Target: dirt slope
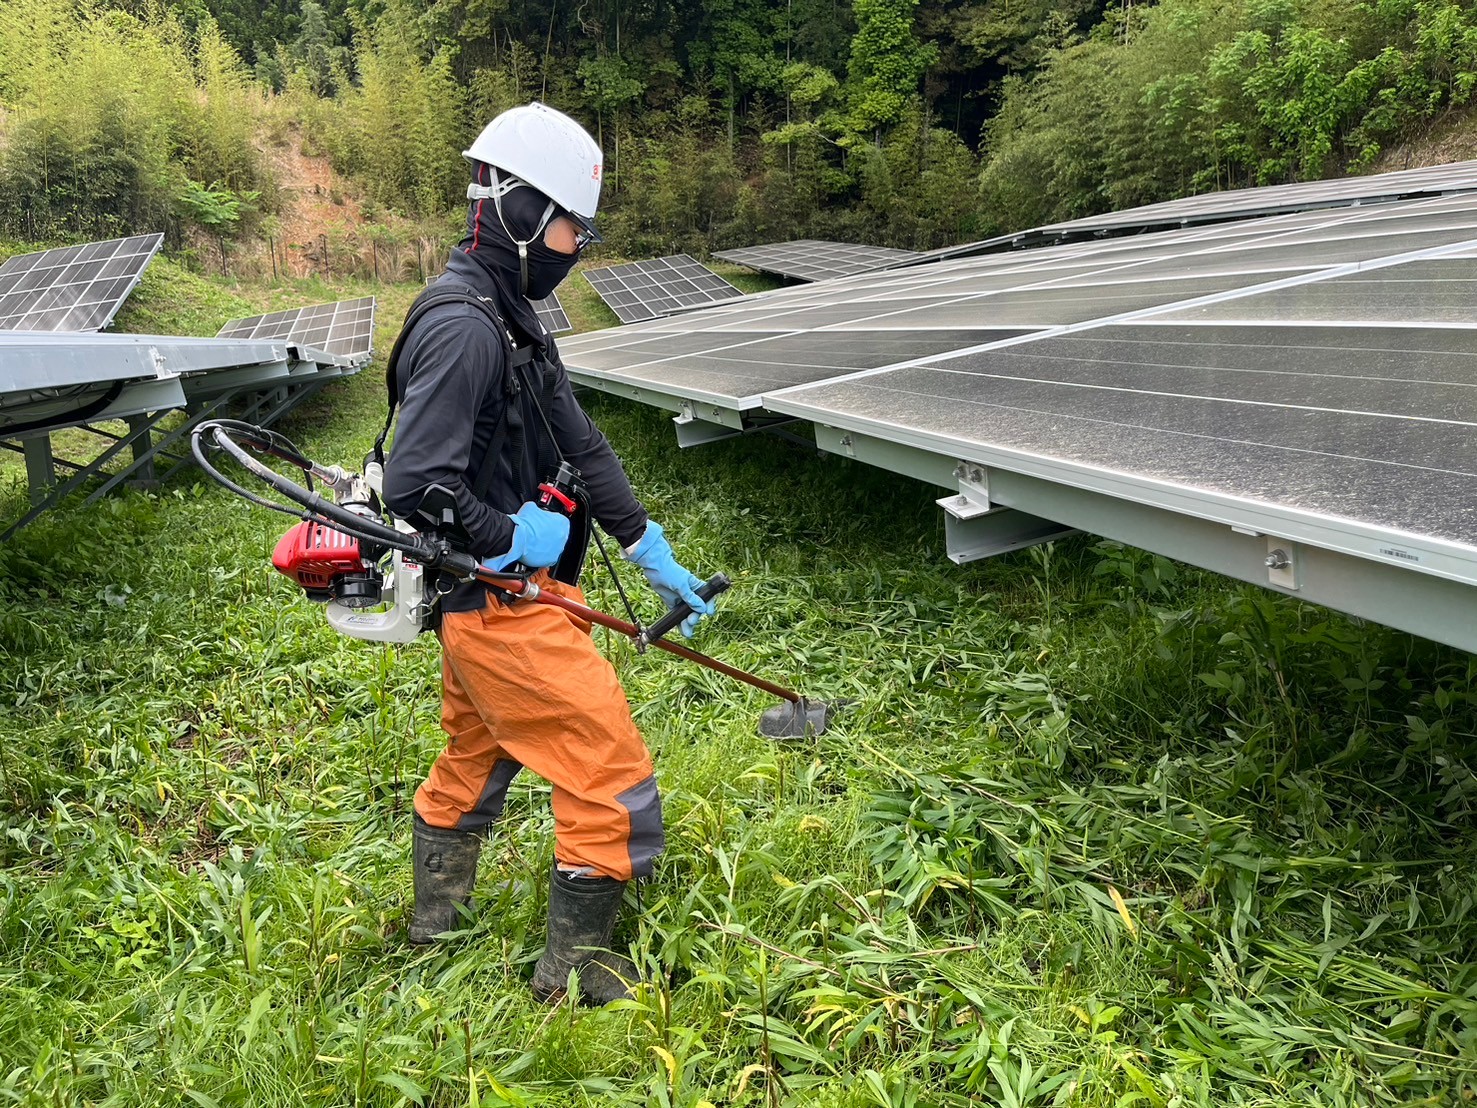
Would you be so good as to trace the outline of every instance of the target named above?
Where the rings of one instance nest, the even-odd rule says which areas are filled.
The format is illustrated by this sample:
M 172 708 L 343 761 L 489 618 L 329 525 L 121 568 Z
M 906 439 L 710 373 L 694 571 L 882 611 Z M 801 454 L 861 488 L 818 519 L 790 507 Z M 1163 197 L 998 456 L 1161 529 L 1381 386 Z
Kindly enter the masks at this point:
M 1477 109 L 1463 109 L 1447 113 L 1430 123 L 1424 132 L 1404 142 L 1386 149 L 1371 167 L 1370 173 L 1385 172 L 1472 160 L 1477 160 Z
M 360 276 L 396 280 L 417 279 L 442 249 L 423 228 L 390 212 L 373 212 L 374 222 L 366 218 L 366 209 L 372 209 L 353 182 L 339 174 L 325 157 L 305 153 L 305 136 L 295 125 L 260 138 L 258 146 L 269 163 L 279 190 L 281 206 L 274 219 L 233 250 L 229 263 L 232 276 L 268 279 L 275 275 L 295 277 L 321 276 L 328 277 Z M 208 267 L 215 258 L 209 250 L 201 249 Z

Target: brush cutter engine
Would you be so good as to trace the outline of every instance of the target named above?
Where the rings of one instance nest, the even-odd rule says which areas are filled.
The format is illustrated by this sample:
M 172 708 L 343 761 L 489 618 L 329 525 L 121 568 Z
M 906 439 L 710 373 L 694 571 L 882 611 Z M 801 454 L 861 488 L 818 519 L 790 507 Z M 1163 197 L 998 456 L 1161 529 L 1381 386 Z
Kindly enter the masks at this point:
M 346 636 L 373 641 L 408 643 L 430 627 L 434 601 L 428 603 L 423 589 L 424 568 L 397 550 L 353 536 L 317 520 L 307 520 L 292 527 L 278 542 L 271 558 L 275 568 L 300 586 L 309 600 L 324 604 L 328 623 Z M 373 480 L 349 474 L 330 485 L 342 498 L 339 505 L 367 519 L 380 522 Z M 395 529 L 409 535 L 417 533 L 402 521 L 394 520 Z
M 304 521 L 291 528 L 277 543 L 272 558 L 274 567 L 302 587 L 308 599 L 322 603 L 336 603 L 351 609 L 369 608 L 381 602 L 382 596 L 383 574 L 376 563 L 363 555 L 360 541 L 318 521 Z

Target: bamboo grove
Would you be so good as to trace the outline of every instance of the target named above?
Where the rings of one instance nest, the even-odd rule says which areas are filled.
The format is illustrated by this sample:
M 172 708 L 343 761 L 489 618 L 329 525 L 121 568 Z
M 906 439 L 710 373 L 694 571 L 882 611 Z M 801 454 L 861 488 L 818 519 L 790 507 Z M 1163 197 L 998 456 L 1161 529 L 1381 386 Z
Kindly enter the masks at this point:
M 922 249 L 1051 220 L 1212 189 L 1319 177 L 1371 167 L 1392 144 L 1420 135 L 1467 103 L 1477 76 L 1477 11 L 1459 0 L 1164 0 L 1160 4 L 1037 0 L 603 0 L 578 6 L 551 0 L 305 0 L 8 0 L 0 12 L 0 233 L 34 242 L 168 227 L 176 242 L 191 227 L 224 237 L 260 233 L 280 203 L 264 149 L 296 129 L 310 153 L 325 153 L 384 211 L 445 226 L 464 183 L 459 151 L 477 127 L 500 108 L 538 97 L 577 114 L 599 137 L 608 155 L 607 239 L 620 254 L 712 249 L 760 240 L 816 235 Z

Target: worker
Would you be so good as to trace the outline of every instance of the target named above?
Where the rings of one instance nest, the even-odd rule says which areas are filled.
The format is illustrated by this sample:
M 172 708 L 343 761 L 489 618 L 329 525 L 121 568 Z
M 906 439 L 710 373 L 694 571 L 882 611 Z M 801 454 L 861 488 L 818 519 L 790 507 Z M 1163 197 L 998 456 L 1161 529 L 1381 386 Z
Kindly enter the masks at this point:
M 593 240 L 602 166 L 600 147 L 575 120 L 539 103 L 508 109 L 489 123 L 464 154 L 472 166 L 466 234 L 427 293 L 441 298 L 418 316 L 413 306 L 392 369 L 400 419 L 383 479 L 386 507 L 414 523 L 432 489 L 451 500 L 469 550 L 494 571 L 522 565 L 542 588 L 582 602 L 575 580 L 590 535 L 561 512 L 542 509 L 533 501 L 557 459 L 575 467 L 588 490 L 589 515 L 619 544 L 670 608 L 684 601 L 693 611 L 681 628 L 686 636 L 714 607 L 696 593 L 702 581 L 679 564 L 661 527 L 648 517 L 612 447 L 578 404 L 552 339 L 529 302 L 549 296 Z M 415 795 L 412 846 L 415 906 L 408 939 L 418 945 L 466 925 L 482 837 L 500 816 L 511 780 L 525 767 L 551 783 L 556 845 L 548 899 L 547 944 L 532 977 L 532 990 L 545 1003 L 562 999 L 575 969 L 583 1002 L 601 1004 L 626 996 L 637 971 L 629 960 L 608 951 L 626 883 L 648 876 L 663 845 L 661 806 L 652 761 L 612 666 L 595 648 L 587 625 L 555 606 L 501 600 L 479 582 L 455 582 L 439 602 L 445 747 Z

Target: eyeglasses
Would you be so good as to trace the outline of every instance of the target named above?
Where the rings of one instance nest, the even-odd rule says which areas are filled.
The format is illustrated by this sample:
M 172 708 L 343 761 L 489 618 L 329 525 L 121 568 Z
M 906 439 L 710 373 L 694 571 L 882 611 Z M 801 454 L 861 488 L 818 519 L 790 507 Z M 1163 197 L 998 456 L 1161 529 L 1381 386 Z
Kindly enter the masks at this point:
M 581 251 L 590 244 L 602 241 L 601 236 L 591 228 L 567 212 L 562 212 L 560 217 L 566 220 L 573 226 L 576 246 L 576 251 Z
M 560 213 L 544 227 L 543 236 L 544 242 L 556 250 L 569 253 L 578 253 L 591 243 L 601 241 L 600 236 L 568 215 Z M 559 235 L 557 239 L 551 240 L 550 235 L 551 231 Z M 566 247 L 561 244 L 572 240 L 572 246 Z

